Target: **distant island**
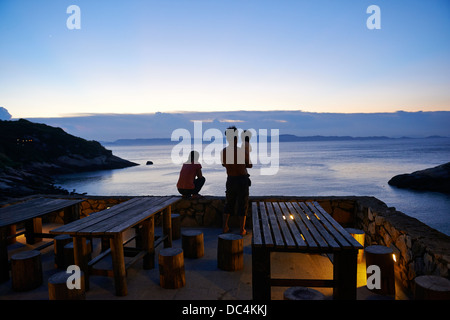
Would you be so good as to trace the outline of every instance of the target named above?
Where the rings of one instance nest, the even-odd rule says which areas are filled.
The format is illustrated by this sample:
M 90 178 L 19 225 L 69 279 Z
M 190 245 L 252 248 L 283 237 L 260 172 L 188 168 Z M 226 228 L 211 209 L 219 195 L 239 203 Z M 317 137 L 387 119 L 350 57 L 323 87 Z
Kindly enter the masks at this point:
M 57 174 L 88 171 L 124 168 L 137 165 L 137 164 L 120 158 L 114 155 L 97 141 L 89 141 L 69 134 L 60 128 L 52 127 L 44 124 L 34 123 L 23 119 L 15 121 L 0 121 L 0 188 L 1 196 L 6 197 L 22 196 L 35 193 L 60 193 L 65 191 L 53 186 L 52 176 Z
M 323 141 L 358 141 L 381 140 L 409 139 L 419 139 L 442 138 L 447 138 L 442 136 L 431 136 L 423 138 L 417 138 L 405 137 L 395 138 L 384 136 L 355 137 L 351 136 L 324 136 L 320 135 L 310 136 L 299 136 L 288 134 L 280 134 L 279 137 L 279 142 L 292 142 Z M 136 139 L 120 139 L 113 141 L 102 141 L 101 144 L 107 146 L 135 146 L 158 145 L 165 145 L 178 144 L 180 141 L 173 141 L 169 138 L 138 138 Z M 224 137 L 224 143 L 226 141 Z

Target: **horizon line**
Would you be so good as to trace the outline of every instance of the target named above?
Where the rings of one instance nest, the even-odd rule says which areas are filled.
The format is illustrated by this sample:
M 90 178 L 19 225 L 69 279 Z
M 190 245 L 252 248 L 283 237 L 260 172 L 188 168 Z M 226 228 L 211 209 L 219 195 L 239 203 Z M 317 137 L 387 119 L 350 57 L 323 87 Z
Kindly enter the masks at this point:
M 422 113 L 445 112 L 450 112 L 450 110 L 427 110 L 407 111 L 403 110 L 389 111 L 365 112 L 323 112 L 287 109 L 279 110 L 227 110 L 205 111 L 161 111 L 138 113 L 73 113 L 61 114 L 58 116 L 36 116 L 16 117 L 12 116 L 10 120 L 28 119 L 53 118 L 76 118 L 98 116 L 120 116 L 137 115 L 135 116 L 144 115 L 169 114 L 191 114 L 214 113 L 224 113 L 245 112 L 250 113 L 254 112 L 259 113 L 282 112 L 284 113 L 291 112 L 296 112 L 314 114 L 340 114 L 344 115 L 359 114 L 384 114 L 407 113 Z

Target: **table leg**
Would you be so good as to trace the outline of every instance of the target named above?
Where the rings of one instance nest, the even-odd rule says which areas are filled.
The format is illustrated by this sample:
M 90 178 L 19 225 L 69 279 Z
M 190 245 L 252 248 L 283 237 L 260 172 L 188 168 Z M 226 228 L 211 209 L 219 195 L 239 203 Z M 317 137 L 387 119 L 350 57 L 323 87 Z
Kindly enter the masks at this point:
M 78 204 L 74 204 L 76 205 L 73 205 L 64 209 L 64 215 L 63 220 L 64 218 L 64 224 L 66 224 L 79 219 L 80 215 L 80 205 Z
M 168 237 L 164 240 L 164 248 L 172 247 L 172 235 L 171 216 L 171 206 L 168 206 L 163 212 L 163 235 Z
M 253 300 L 271 300 L 271 288 L 270 279 L 271 275 L 270 256 L 270 252 L 264 248 L 256 247 L 252 246 L 252 286 Z
M 126 273 L 124 255 L 122 235 L 121 232 L 113 237 L 110 241 L 113 266 L 114 279 L 115 283 L 116 295 L 119 296 L 126 296 L 127 294 Z
M 333 298 L 336 300 L 356 300 L 357 276 L 357 250 L 345 250 L 340 252 L 334 253 L 333 270 L 334 281 L 333 294 Z
M 74 251 L 74 259 L 75 265 L 77 265 L 84 274 L 85 282 L 85 291 L 89 291 L 89 277 L 88 262 L 89 262 L 87 246 L 86 239 L 85 237 L 73 237 Z
M 154 215 L 152 217 L 146 220 L 142 224 L 142 228 L 141 232 L 142 240 L 142 249 L 148 252 L 146 256 L 144 256 L 143 261 L 143 269 L 146 270 L 153 269 L 155 266 L 155 261 L 154 263 L 155 258 L 154 235 Z
M 34 244 L 38 242 L 42 241 L 42 238 L 38 238 L 33 234 L 38 233 L 42 233 L 42 218 L 38 217 L 39 218 L 34 218 L 26 221 L 25 224 L 25 231 L 26 243 L 29 244 Z
M 8 246 L 7 239 L 7 227 L 1 227 L 0 230 L 0 284 L 9 280 L 9 268 L 8 257 L 7 244 Z

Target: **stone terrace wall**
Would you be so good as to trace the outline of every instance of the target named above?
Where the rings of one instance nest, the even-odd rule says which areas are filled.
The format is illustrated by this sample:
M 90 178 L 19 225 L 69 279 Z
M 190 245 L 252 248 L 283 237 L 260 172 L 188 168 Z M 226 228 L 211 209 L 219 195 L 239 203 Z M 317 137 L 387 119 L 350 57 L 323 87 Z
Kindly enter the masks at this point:
M 391 247 L 396 254 L 397 260 L 395 267 L 396 275 L 406 289 L 412 290 L 413 279 L 417 276 L 425 274 L 433 274 L 442 276 L 450 279 L 450 237 L 445 235 L 413 218 L 388 206 L 374 197 L 290 197 L 269 196 L 265 197 L 251 197 L 250 200 L 280 201 L 317 201 L 336 220 L 345 227 L 355 227 L 365 231 L 365 246 L 377 244 Z M 221 227 L 225 198 L 208 196 L 197 200 L 183 199 L 172 206 L 172 213 L 180 213 L 183 227 Z M 89 196 L 81 205 L 81 217 L 86 216 L 94 212 L 100 211 L 119 203 L 130 199 L 132 197 L 95 197 Z M 238 227 L 238 218 L 231 216 L 230 221 L 230 227 Z M 248 211 L 247 226 L 251 228 L 251 210 Z
M 365 230 L 365 246 L 376 244 L 387 246 L 393 248 L 397 258 L 395 269 L 396 275 L 407 289 L 413 290 L 413 279 L 417 276 L 427 274 L 438 275 L 450 279 L 450 237 L 426 225 L 418 220 L 398 211 L 391 207 L 387 207 L 384 203 L 373 197 L 360 197 L 357 201 L 357 205 L 355 221 L 355 227 Z

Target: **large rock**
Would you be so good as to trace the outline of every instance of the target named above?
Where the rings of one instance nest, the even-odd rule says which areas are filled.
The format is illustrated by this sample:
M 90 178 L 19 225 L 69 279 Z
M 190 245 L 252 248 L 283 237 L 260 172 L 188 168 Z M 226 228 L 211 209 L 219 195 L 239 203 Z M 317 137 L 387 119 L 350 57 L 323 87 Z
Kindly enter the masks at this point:
M 418 190 L 429 191 L 436 191 L 446 193 L 450 193 L 450 162 L 448 163 L 431 168 L 414 172 L 409 174 L 403 174 L 395 176 L 389 180 L 388 184 L 394 186 L 401 188 L 406 188 Z

